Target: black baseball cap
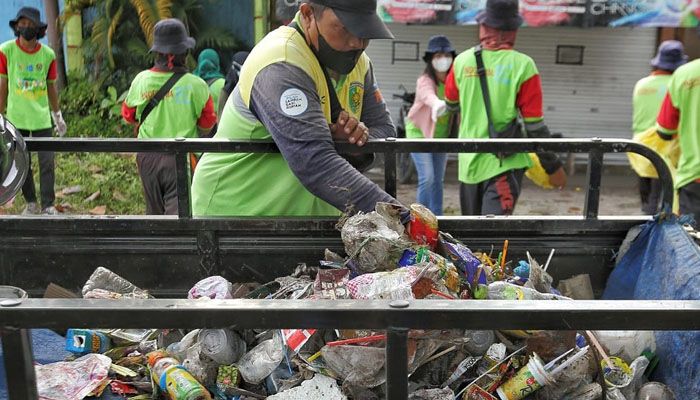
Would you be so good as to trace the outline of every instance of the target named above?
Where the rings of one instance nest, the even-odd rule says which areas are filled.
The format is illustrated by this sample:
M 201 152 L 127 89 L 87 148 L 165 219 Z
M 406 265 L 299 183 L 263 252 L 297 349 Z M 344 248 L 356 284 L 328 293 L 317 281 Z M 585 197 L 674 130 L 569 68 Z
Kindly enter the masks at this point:
M 362 39 L 393 39 L 394 37 L 382 20 L 376 13 L 377 7 L 377 0 L 310 0 L 311 3 L 325 6 L 332 9 L 347 29 L 354 35 Z

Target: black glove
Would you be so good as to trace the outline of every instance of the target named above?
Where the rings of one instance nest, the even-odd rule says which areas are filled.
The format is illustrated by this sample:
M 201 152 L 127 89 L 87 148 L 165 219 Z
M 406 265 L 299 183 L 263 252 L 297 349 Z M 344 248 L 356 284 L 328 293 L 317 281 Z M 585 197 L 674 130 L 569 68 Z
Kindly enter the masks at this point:
M 564 165 L 563 164 L 555 153 L 551 152 L 537 152 L 536 154 L 538 157 L 543 168 L 547 174 L 551 175 Z M 538 139 L 551 138 L 551 134 L 548 128 L 543 122 L 533 124 L 526 124 L 526 128 L 528 137 Z

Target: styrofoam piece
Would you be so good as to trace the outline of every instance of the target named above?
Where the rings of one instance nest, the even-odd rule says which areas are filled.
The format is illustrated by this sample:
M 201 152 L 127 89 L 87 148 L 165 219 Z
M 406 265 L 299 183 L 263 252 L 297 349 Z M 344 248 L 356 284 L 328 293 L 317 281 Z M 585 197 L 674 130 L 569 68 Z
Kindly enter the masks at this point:
M 347 396 L 343 395 L 340 388 L 335 380 L 320 374 L 316 374 L 313 379 L 305 381 L 299 386 L 268 397 L 267 400 L 347 400 Z

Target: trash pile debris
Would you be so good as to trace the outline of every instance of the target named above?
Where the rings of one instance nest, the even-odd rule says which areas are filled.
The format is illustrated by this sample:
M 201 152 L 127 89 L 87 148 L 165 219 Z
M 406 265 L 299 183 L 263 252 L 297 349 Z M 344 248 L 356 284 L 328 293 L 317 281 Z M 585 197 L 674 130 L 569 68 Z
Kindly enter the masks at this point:
M 206 329 L 189 331 L 142 329 L 70 329 L 66 336 L 66 348 L 76 359 L 37 367 L 39 393 L 65 394 L 63 398 L 78 399 L 108 391 L 134 399 L 210 400 L 249 399 L 383 399 L 386 379 L 385 332 L 366 330 L 331 330 L 297 329 L 265 331 L 256 330 Z M 465 244 L 438 230 L 437 218 L 423 206 L 413 204 L 406 229 L 396 207 L 381 203 L 375 212 L 348 217 L 340 228 L 347 258 L 327 250 L 318 267 L 301 266 L 294 274 L 241 291 L 221 276 L 211 276 L 193 285 L 187 298 L 200 300 L 250 298 L 333 300 L 338 299 L 411 299 L 572 300 L 553 287 L 553 279 L 548 273 L 554 250 L 542 266 L 528 252 L 526 260 L 508 259 L 508 240 L 497 254 L 471 251 Z M 415 331 L 408 332 L 409 400 L 491 399 L 502 400 L 610 399 L 643 400 L 643 393 L 661 393 L 659 399 L 673 399 L 670 389 L 659 383 L 645 383 L 656 362 L 654 336 L 650 332 L 500 331 Z M 151 297 L 148 292 L 101 266 L 87 281 L 82 292 L 84 298 L 114 299 Z M 592 296 L 588 275 L 580 275 L 559 284 L 563 292 L 576 298 Z

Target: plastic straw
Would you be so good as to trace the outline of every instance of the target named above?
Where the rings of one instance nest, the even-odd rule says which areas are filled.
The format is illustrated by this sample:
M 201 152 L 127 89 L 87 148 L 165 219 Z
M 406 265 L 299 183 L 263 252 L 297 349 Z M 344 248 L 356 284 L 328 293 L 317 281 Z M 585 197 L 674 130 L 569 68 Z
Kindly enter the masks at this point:
M 552 249 L 549 255 L 545 265 L 543 269 L 546 272 L 550 264 L 550 262 L 555 252 L 555 249 Z
M 549 373 L 553 376 L 556 376 L 558 374 L 564 369 L 582 357 L 588 352 L 589 346 L 586 346 L 586 347 L 582 349 L 571 357 L 571 358 L 563 362 L 560 366 L 556 368 L 552 371 Z
M 552 367 L 560 360 L 565 357 L 573 351 L 577 349 L 575 347 L 562 354 L 556 358 L 545 365 L 543 369 L 548 370 Z
M 456 346 L 453 346 L 449 348 L 432 356 L 423 363 L 423 364 L 427 364 L 427 363 L 436 359 L 455 350 L 456 350 Z
M 293 375 L 293 373 L 290 360 L 288 354 L 289 348 L 285 337 L 281 330 L 279 332 L 281 338 L 284 345 L 284 355 L 290 374 Z
M 589 337 L 591 341 L 607 365 L 611 370 L 615 370 L 614 366 L 598 341 L 594 333 L 590 331 L 587 330 L 586 333 Z
M 501 265 L 501 270 L 504 271 L 505 263 L 507 256 L 509 241 L 506 239 L 504 242 L 503 251 L 501 261 L 500 267 Z
M 307 362 L 310 363 L 317 359 L 318 358 L 322 355 L 321 351 L 318 351 L 318 352 L 314 354 L 307 359 Z
M 386 339 L 386 335 L 382 334 L 383 335 L 377 335 L 358 338 L 354 338 L 350 339 L 335 341 L 326 343 L 327 346 L 336 346 L 352 344 L 363 343 L 377 342 Z
M 455 298 L 449 295 L 443 293 L 433 288 L 431 289 L 431 293 L 437 296 L 444 298 L 444 299 L 455 300 Z

